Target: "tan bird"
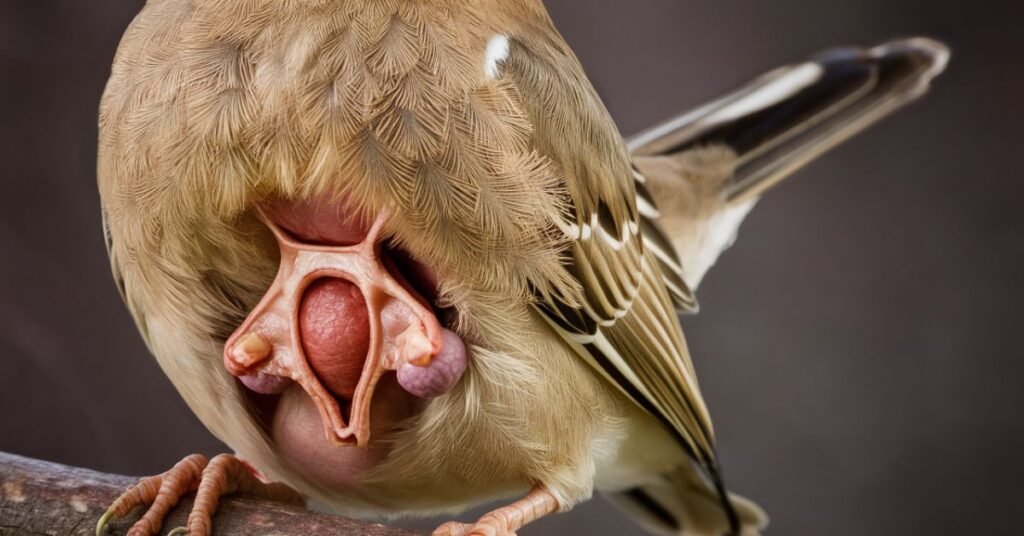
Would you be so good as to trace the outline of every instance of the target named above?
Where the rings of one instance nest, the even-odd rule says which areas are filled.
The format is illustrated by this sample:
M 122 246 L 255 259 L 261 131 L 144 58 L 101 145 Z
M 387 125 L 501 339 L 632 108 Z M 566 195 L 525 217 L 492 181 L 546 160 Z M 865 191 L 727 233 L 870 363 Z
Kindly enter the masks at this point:
M 676 314 L 696 309 L 691 291 L 725 247 L 759 193 L 821 152 L 923 92 L 946 61 L 943 46 L 918 38 L 869 50 L 845 49 L 771 72 L 739 91 L 641 135 L 627 145 L 539 0 L 150 0 L 124 35 L 100 109 L 99 178 L 111 264 L 123 297 L 160 365 L 201 422 L 236 452 L 209 460 L 197 455 L 125 492 L 100 521 L 97 531 L 138 505 L 150 505 L 132 533 L 153 534 L 179 496 L 198 490 L 196 505 L 181 533 L 209 535 L 219 496 L 232 491 L 318 505 L 351 516 L 375 519 L 455 513 L 483 502 L 520 497 L 472 524 L 446 523 L 435 534 L 511 535 L 537 517 L 571 508 L 599 489 L 657 533 L 698 535 L 756 533 L 767 524 L 765 514 L 748 500 L 726 494 L 716 458 L 712 428 Z

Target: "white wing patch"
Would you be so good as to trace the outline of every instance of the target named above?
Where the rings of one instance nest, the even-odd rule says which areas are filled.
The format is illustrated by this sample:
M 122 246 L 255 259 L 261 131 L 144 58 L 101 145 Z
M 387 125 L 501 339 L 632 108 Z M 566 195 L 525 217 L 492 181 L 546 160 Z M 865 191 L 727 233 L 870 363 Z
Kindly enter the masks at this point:
M 486 49 L 484 63 L 484 72 L 488 79 L 495 79 L 498 77 L 500 64 L 507 59 L 509 52 L 509 40 L 505 35 L 497 34 L 492 37 L 489 41 Z

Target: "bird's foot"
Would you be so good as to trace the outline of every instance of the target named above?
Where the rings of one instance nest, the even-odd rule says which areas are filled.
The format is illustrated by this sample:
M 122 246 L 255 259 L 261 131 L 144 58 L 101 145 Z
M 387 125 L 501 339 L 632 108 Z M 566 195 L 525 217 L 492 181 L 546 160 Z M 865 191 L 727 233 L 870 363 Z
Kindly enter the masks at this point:
M 216 510 L 221 496 L 237 493 L 293 504 L 304 504 L 304 497 L 289 486 L 279 483 L 263 483 L 253 473 L 251 467 L 233 455 L 221 454 L 208 461 L 203 455 L 195 454 L 187 457 L 165 473 L 145 478 L 122 494 L 110 507 L 97 523 L 96 536 L 104 535 L 109 520 L 124 516 L 137 506 L 148 506 L 147 512 L 128 530 L 128 536 L 149 536 L 158 533 L 168 512 L 176 505 L 183 496 L 195 491 L 197 495 L 185 527 L 180 527 L 168 533 L 176 535 L 208 536 L 212 529 L 212 515 Z
M 448 522 L 438 528 L 433 532 L 433 536 L 515 536 L 517 531 L 527 524 L 546 515 L 557 511 L 558 503 L 554 496 L 543 486 L 539 485 L 534 487 L 528 495 L 512 504 L 493 511 L 485 515 L 472 525 L 458 522 Z
M 508 528 L 503 520 L 489 514 L 483 517 L 473 524 L 468 524 L 454 521 L 445 523 L 433 532 L 432 536 L 516 536 L 516 532 Z

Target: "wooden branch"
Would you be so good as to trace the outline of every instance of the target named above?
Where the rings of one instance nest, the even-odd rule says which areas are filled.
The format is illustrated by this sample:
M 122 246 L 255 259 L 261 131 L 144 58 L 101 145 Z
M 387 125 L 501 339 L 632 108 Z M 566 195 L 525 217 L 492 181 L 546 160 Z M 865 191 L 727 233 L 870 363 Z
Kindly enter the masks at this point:
M 0 452 L 0 535 L 93 535 L 99 518 L 111 503 L 128 487 L 137 482 L 138 478 L 107 474 L 40 461 Z M 310 511 L 298 507 L 240 496 L 223 497 L 214 520 L 214 534 L 221 536 L 250 536 L 269 534 L 310 536 L 320 535 L 413 536 L 412 532 Z M 184 523 L 192 504 L 192 498 L 188 497 L 172 511 L 165 522 L 162 534 Z M 108 534 L 121 536 L 140 515 L 142 508 L 138 508 L 127 517 L 110 522 Z

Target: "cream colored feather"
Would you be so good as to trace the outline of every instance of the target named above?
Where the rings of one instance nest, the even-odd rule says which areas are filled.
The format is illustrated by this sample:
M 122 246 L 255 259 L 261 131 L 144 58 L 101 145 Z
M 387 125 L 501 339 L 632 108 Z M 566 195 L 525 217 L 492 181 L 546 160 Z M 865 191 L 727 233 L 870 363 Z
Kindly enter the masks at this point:
M 150 0 L 125 34 L 102 102 L 98 172 L 112 266 L 126 302 L 156 359 L 194 412 L 212 432 L 268 475 L 339 511 L 363 517 L 452 512 L 544 484 L 563 510 L 590 496 L 596 483 L 607 491 L 625 493 L 647 486 L 656 502 L 675 501 L 676 530 L 719 534 L 739 522 L 752 531 L 765 524 L 762 512 L 744 500 L 725 501 L 714 452 L 712 429 L 674 308 L 694 308 L 682 261 L 659 228 L 653 200 L 637 195 L 637 174 L 621 137 L 576 60 L 537 0 L 411 1 L 385 0 Z M 469 370 L 453 391 L 431 401 L 389 438 L 390 454 L 355 488 L 329 489 L 303 478 L 283 459 L 237 384 L 220 363 L 224 341 L 254 306 L 275 275 L 277 255 L 272 235 L 253 216 L 254 203 L 276 197 L 295 199 L 315 196 L 345 199 L 366 213 L 392 209 L 386 236 L 441 274 L 441 302 L 456 310 L 455 327 L 469 346 Z
M 632 212 L 631 174 L 623 144 L 575 60 L 538 3 L 359 2 L 185 1 L 150 2 L 125 34 L 102 105 L 99 175 L 114 263 L 130 307 L 160 364 L 192 409 L 214 433 L 267 474 L 351 515 L 392 515 L 454 511 L 544 482 L 566 509 L 591 495 L 598 444 L 609 458 L 622 440 L 628 403 L 589 370 L 572 349 L 534 310 L 535 296 L 558 296 L 568 307 L 584 303 L 584 286 L 565 268 L 573 237 L 561 233 L 569 217 L 590 217 L 603 196 L 621 222 Z M 368 212 L 392 206 L 399 215 L 387 231 L 391 238 L 442 274 L 443 301 L 456 308 L 458 329 L 470 346 L 471 367 L 458 388 L 432 402 L 395 437 L 389 457 L 355 490 L 322 489 L 291 471 L 253 415 L 236 383 L 219 362 L 224 339 L 253 306 L 274 275 L 276 261 L 272 239 L 249 210 L 258 199 L 315 195 L 347 196 Z M 486 76 L 486 43 L 497 34 L 512 40 L 510 57 L 499 65 L 497 79 Z M 641 265 L 633 245 L 632 269 Z

